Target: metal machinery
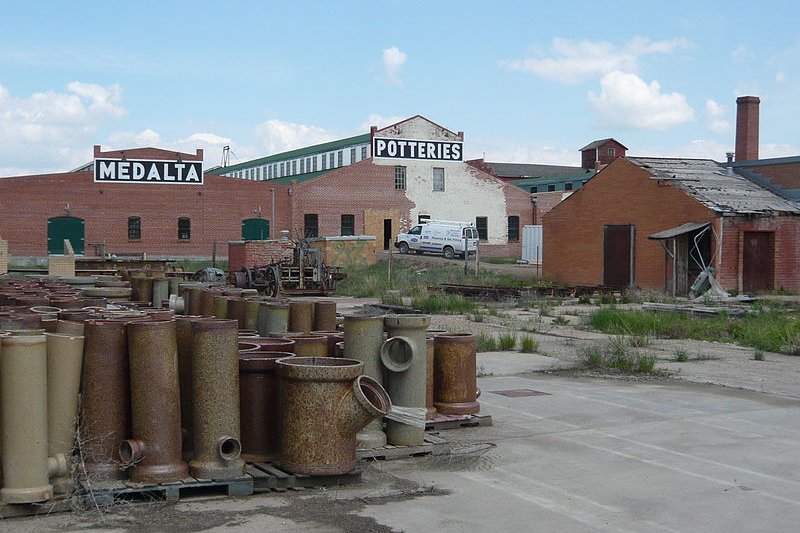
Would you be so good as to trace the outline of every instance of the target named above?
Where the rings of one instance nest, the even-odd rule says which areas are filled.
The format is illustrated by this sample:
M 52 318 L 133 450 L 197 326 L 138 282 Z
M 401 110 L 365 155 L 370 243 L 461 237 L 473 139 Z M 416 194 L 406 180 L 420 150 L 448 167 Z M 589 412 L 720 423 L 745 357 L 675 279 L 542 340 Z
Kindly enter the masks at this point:
M 324 295 L 334 290 L 336 283 L 346 277 L 341 268 L 326 266 L 323 261 L 323 250 L 309 247 L 306 241 L 301 241 L 293 248 L 293 258 L 261 266 L 249 267 L 243 266 L 240 271 L 230 273 L 229 282 L 238 288 L 254 288 L 268 296 L 277 296 L 279 293 L 289 295 L 295 294 Z

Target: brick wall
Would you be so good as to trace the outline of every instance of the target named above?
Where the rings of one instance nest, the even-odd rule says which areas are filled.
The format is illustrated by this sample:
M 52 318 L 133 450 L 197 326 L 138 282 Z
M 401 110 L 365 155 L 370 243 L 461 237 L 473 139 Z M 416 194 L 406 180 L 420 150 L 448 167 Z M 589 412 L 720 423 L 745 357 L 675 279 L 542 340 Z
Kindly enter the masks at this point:
M 263 266 L 276 262 L 292 258 L 293 254 L 294 245 L 291 241 L 269 240 L 263 241 L 236 241 L 228 242 L 228 250 L 229 272 L 236 272 L 240 270 L 242 266 L 252 267 Z
M 92 173 L 84 172 L 8 178 L 0 179 L 0 232 L 7 240 L 15 256 L 45 256 L 47 252 L 47 218 L 64 215 L 67 204 L 72 215 L 85 219 L 86 255 L 92 254 L 94 249 L 90 244 L 105 241 L 106 252 L 118 254 L 145 252 L 153 256 L 211 256 L 213 244 L 216 240 L 218 257 L 227 255 L 224 243 L 241 238 L 241 220 L 254 217 L 259 208 L 264 218 L 271 219 L 272 195 L 271 188 L 275 190 L 275 221 L 269 221 L 273 233 L 290 226 L 288 185 L 232 179 L 206 173 L 203 185 L 94 183 Z M 127 227 L 130 216 L 141 216 L 141 239 L 129 241 Z M 178 217 L 188 217 L 191 221 L 191 239 L 178 240 Z
M 652 179 L 646 171 L 624 159 L 617 159 L 581 188 L 555 207 L 543 217 L 543 277 L 568 284 L 598 285 L 603 283 L 603 229 L 606 224 L 634 224 L 636 228 L 635 249 L 635 283 L 638 287 L 664 290 L 664 252 L 659 242 L 647 239 L 649 235 L 689 222 L 711 222 L 716 225 L 716 214 L 676 189 Z
M 738 217 L 726 217 L 722 219 L 723 234 L 722 243 L 722 263 L 718 270 L 718 279 L 725 288 L 743 291 L 743 245 L 742 234 L 747 231 L 761 231 L 774 232 L 774 265 L 773 288 L 783 289 L 793 292 L 800 292 L 800 271 L 797 266 L 800 259 L 800 217 L 791 216 L 759 217 L 758 218 Z

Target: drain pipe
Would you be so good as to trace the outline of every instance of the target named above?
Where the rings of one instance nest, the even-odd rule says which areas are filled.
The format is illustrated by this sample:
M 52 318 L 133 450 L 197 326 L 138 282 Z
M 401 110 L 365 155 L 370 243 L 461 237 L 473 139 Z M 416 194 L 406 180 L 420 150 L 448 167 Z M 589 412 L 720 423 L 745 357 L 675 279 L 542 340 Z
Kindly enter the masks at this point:
M 47 364 L 47 402 L 48 424 L 48 451 L 50 457 L 64 456 L 71 457 L 75 446 L 78 406 L 84 350 L 84 337 L 47 333 L 46 338 Z M 73 486 L 68 469 L 50 481 L 56 494 L 64 494 L 69 492 Z
M 387 439 L 389 444 L 411 446 L 424 444 L 425 427 L 427 363 L 426 358 L 426 329 L 430 323 L 430 315 L 386 315 L 383 320 L 390 338 L 381 346 L 381 360 L 388 373 L 386 377 L 387 390 L 394 404 L 413 414 L 420 412 L 420 424 L 410 425 L 400 421 L 391 419 L 387 420 Z
M 347 316 L 344 320 L 344 357 L 362 361 L 364 365 L 364 374 L 374 379 L 379 383 L 383 383 L 384 374 L 380 356 L 384 333 L 383 331 L 384 321 L 383 316 Z M 375 448 L 385 446 L 387 442 L 381 419 L 375 419 L 364 427 L 357 435 L 358 448 Z
M 42 502 L 52 498 L 53 488 L 49 481 L 50 476 L 64 476 L 69 472 L 65 456 L 61 454 L 48 458 L 47 417 L 47 351 L 45 334 L 25 336 L 6 336 L 2 338 L 2 358 L 0 362 L 0 412 L 3 420 L 2 451 L 3 475 L 3 487 L 0 491 L 0 499 L 3 503 L 16 504 Z

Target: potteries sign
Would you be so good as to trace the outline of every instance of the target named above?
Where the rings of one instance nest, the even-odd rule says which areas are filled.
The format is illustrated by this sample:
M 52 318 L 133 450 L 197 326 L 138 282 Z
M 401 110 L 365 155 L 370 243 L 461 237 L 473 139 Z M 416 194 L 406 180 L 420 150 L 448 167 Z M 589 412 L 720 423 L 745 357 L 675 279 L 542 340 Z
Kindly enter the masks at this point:
M 181 184 L 192 184 L 203 185 L 202 161 L 186 161 L 111 159 L 94 159 L 94 181 L 106 183 L 158 183 Z
M 454 142 L 432 141 L 374 137 L 373 142 L 373 153 L 375 158 L 416 159 L 446 161 L 462 161 L 462 142 Z

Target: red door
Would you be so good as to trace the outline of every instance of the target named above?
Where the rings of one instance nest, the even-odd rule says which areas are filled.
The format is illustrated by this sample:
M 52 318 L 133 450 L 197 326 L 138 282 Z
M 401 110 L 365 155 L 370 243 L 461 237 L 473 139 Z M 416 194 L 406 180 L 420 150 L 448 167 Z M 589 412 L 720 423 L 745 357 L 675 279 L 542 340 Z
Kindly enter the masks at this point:
M 743 239 L 743 292 L 750 293 L 774 289 L 774 232 L 743 232 Z
M 633 285 L 633 249 L 635 226 L 631 225 L 605 225 L 604 230 L 604 285 L 615 289 L 624 289 Z

